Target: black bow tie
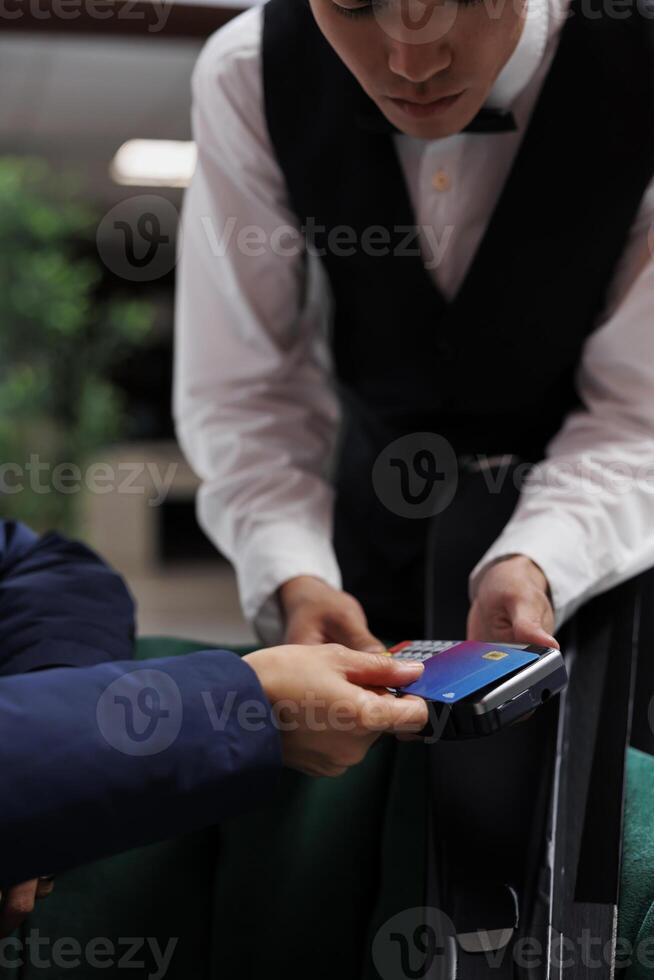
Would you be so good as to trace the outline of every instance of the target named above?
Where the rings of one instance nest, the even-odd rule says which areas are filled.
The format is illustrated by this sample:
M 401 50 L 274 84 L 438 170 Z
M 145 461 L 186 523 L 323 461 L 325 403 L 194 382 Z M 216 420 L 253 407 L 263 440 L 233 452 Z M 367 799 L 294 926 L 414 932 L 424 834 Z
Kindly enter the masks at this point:
M 510 111 L 488 108 L 482 108 L 480 111 L 462 132 L 491 134 L 517 131 L 518 127 L 514 115 Z
M 516 131 L 518 127 L 514 115 L 509 111 L 484 107 L 463 130 L 463 132 L 477 134 L 495 134 Z M 371 100 L 366 99 L 366 104 L 357 113 L 357 119 L 360 126 L 367 131 L 376 134 L 393 134 L 401 132 L 388 120 Z

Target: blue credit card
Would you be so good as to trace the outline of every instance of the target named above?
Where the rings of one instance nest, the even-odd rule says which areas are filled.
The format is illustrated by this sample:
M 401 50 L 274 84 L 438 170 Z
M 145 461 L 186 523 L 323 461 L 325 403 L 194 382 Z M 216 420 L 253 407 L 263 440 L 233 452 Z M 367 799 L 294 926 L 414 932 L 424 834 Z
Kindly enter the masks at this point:
M 398 690 L 402 693 L 417 695 L 431 701 L 452 704 L 504 677 L 517 669 L 539 659 L 538 655 L 506 645 L 463 641 L 423 661 L 425 670 L 419 680 Z

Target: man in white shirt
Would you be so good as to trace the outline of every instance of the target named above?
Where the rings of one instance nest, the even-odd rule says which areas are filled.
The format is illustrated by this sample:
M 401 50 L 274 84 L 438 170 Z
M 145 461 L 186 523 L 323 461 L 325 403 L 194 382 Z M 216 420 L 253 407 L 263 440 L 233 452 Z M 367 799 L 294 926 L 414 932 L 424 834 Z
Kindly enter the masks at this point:
M 621 17 L 578 0 L 562 8 L 556 0 L 424 0 L 274 0 L 241 15 L 209 41 L 195 72 L 193 116 L 199 163 L 185 203 L 178 296 L 175 410 L 180 441 L 202 481 L 198 510 L 204 529 L 236 566 L 245 613 L 265 639 L 310 643 L 337 641 L 362 650 L 378 650 L 382 640 L 425 636 L 553 644 L 552 634 L 584 601 L 654 564 L 654 345 L 651 332 L 654 271 L 648 238 L 654 213 L 653 23 L 629 0 Z M 438 858 L 449 883 L 478 877 L 525 892 L 542 774 L 547 771 L 553 712 L 545 706 L 531 721 L 487 740 L 429 746 Z
M 564 384 L 554 367 L 568 359 L 575 393 L 557 401 L 560 423 L 544 425 L 542 448 L 518 450 L 518 456 L 543 464 L 527 478 L 510 520 L 468 568 L 471 603 L 468 636 L 553 643 L 551 633 L 584 601 L 654 563 L 654 345 L 650 331 L 654 277 L 648 234 L 654 217 L 654 186 L 651 185 L 651 119 L 624 96 L 630 80 L 610 77 L 596 104 L 561 122 L 558 146 L 544 120 L 557 110 L 556 78 L 562 83 L 572 61 L 561 38 L 574 29 L 591 35 L 597 18 L 575 10 L 576 27 L 554 0 L 527 3 L 429 3 L 410 6 L 364 0 L 310 0 L 320 36 L 306 45 L 313 59 L 330 57 L 348 69 L 346 81 L 331 61 L 302 63 L 304 21 L 284 35 L 284 13 L 256 7 L 237 17 L 208 42 L 194 74 L 194 130 L 199 164 L 185 203 L 177 311 L 176 413 L 179 440 L 202 481 L 198 513 L 206 533 L 235 564 L 247 618 L 270 642 L 284 634 L 292 642 L 333 641 L 368 650 L 379 649 L 378 635 L 393 620 L 365 616 L 378 593 L 386 606 L 402 579 L 416 592 L 407 564 L 393 568 L 393 548 L 401 552 L 402 524 L 387 530 L 372 515 L 370 539 L 359 548 L 375 573 L 386 564 L 390 588 L 345 575 L 357 598 L 344 590 L 339 559 L 333 548 L 333 464 L 342 403 L 332 381 L 346 382 L 373 415 L 379 402 L 356 360 L 356 350 L 371 354 L 370 377 L 384 328 L 351 342 L 349 326 L 336 328 L 333 360 L 326 355 L 325 325 L 349 301 L 336 269 L 340 257 L 327 256 L 328 284 L 315 251 L 304 246 L 308 219 L 328 211 L 328 224 L 349 216 L 311 198 L 333 180 L 341 200 L 366 194 L 366 178 L 357 174 L 358 134 L 334 149 L 343 119 L 355 110 L 338 100 L 352 81 L 392 132 L 370 137 L 391 144 L 399 161 L 418 231 L 422 263 L 440 303 L 475 312 L 470 296 L 500 279 L 488 255 L 511 241 L 498 235 L 498 211 L 518 239 L 533 216 L 533 242 L 523 241 L 524 262 L 531 248 L 536 287 L 544 294 L 526 296 L 527 265 L 520 271 L 520 246 L 503 261 L 516 267 L 515 279 L 502 283 L 503 296 L 523 286 L 519 315 L 532 336 L 522 341 L 496 331 L 501 360 L 494 367 L 480 329 L 459 352 L 446 329 L 436 345 L 411 338 L 413 290 L 403 297 L 409 326 L 398 328 L 396 376 L 392 352 L 380 363 L 381 388 L 407 390 L 411 358 L 434 371 L 434 389 L 458 372 L 462 386 L 477 362 L 487 363 L 487 403 L 500 401 L 507 386 L 517 393 L 536 386 L 552 367 L 542 393 L 515 408 L 515 418 L 542 415 Z M 461 437 L 459 421 L 450 430 L 437 403 L 433 411 L 414 411 L 359 455 L 349 447 L 347 486 L 339 485 L 339 499 L 346 502 L 351 483 L 369 486 L 374 459 L 398 435 L 424 430 L 443 433 L 458 456 L 472 456 L 496 474 L 497 456 L 516 451 L 510 438 L 493 446 L 490 439 Z M 629 134 L 638 118 L 643 144 L 638 169 L 607 95 L 612 85 Z M 606 32 L 637 72 L 628 45 L 638 45 L 635 7 L 628 28 L 615 22 Z M 379 270 L 376 289 L 403 263 L 345 267 L 344 281 Z M 371 498 L 351 515 L 347 537 L 355 534 L 379 501 Z M 426 536 L 424 521 L 404 521 L 407 537 Z M 583 143 L 592 141 L 599 172 L 583 158 Z M 549 195 L 566 213 L 552 213 L 550 226 L 543 200 Z M 573 293 L 564 268 L 577 264 L 580 276 Z M 334 71 L 331 109 L 319 100 Z M 315 183 L 292 172 L 311 161 Z M 588 74 L 580 57 L 577 82 L 567 90 L 575 93 Z M 531 323 L 553 294 L 560 305 Z M 374 552 L 375 538 L 389 538 L 388 554 Z M 474 128 L 480 108 L 493 111 L 481 129 Z M 594 265 L 605 282 L 591 282 L 584 265 Z M 585 321 L 573 344 L 567 324 Z M 593 198 L 583 199 L 583 183 L 594 179 Z M 438 334 L 437 314 L 422 312 Z M 270 19 L 267 67 L 264 16 Z M 582 315 L 574 293 L 587 296 Z M 573 255 L 570 240 L 586 236 Z

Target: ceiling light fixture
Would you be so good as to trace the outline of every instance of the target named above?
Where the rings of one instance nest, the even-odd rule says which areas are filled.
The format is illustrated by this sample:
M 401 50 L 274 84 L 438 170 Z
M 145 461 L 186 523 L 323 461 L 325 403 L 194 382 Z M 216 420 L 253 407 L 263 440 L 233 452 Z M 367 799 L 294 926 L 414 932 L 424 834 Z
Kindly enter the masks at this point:
M 124 143 L 117 151 L 110 165 L 110 175 L 115 182 L 122 185 L 169 187 L 187 187 L 194 172 L 197 155 L 196 144 L 190 141 L 141 139 L 133 139 Z

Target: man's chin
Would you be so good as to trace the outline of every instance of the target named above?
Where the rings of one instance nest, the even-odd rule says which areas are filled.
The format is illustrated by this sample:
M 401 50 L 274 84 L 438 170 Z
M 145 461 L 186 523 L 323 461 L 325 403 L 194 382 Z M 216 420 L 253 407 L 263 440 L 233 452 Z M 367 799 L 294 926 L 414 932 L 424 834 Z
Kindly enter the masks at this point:
M 385 115 L 400 132 L 410 136 L 427 140 L 443 139 L 461 132 L 471 122 L 478 110 L 474 108 L 466 111 L 464 106 L 457 105 L 445 112 L 419 118 L 413 117 L 387 99 L 384 105 L 380 107 Z
M 434 140 L 443 139 L 454 135 L 460 132 L 466 124 L 460 125 L 443 121 L 436 122 L 432 121 L 404 120 L 400 121 L 395 118 L 394 124 L 400 131 L 406 135 L 427 140 Z

